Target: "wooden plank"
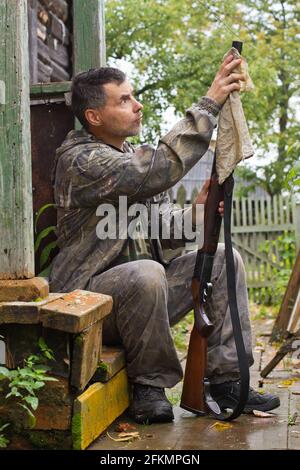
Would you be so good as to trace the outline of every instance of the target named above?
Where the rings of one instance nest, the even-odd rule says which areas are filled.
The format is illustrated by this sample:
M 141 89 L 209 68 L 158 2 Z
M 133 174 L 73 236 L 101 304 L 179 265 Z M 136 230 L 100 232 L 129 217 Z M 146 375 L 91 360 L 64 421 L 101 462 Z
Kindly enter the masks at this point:
M 37 33 L 36 35 L 37 29 L 37 0 L 30 0 L 28 3 L 28 21 L 29 43 L 29 59 L 30 79 L 30 83 L 36 83 L 37 81 L 37 38 Z
M 274 369 L 287 354 L 293 352 L 295 347 L 295 343 L 299 343 L 300 331 L 294 335 L 290 338 L 284 341 L 284 342 L 280 348 L 276 353 L 272 359 L 264 366 L 261 372 L 261 376 L 264 378 Z
M 37 44 L 38 50 L 38 57 L 40 61 L 41 61 L 45 64 L 51 67 L 51 63 L 50 56 L 49 48 L 42 40 L 38 38 Z
M 237 227 L 233 226 L 232 229 L 232 233 L 259 233 L 264 232 L 268 233 L 277 232 L 290 231 L 294 231 L 294 225 L 292 224 L 281 224 L 270 226 L 265 226 L 257 224 L 254 224 L 256 225 L 245 227 Z
M 285 293 L 281 304 L 280 309 L 273 328 L 271 336 L 271 340 L 273 341 L 282 337 L 286 330 L 289 322 L 294 304 L 299 290 L 300 284 L 300 251 L 299 249 L 296 259 Z
M 260 210 L 260 223 L 263 225 L 265 225 L 266 221 L 265 214 L 265 198 L 261 197 L 259 200 Z
M 236 198 L 235 201 L 235 206 L 236 220 L 236 224 L 234 225 L 241 226 L 241 222 L 240 205 L 240 198 Z
M 99 363 L 102 345 L 102 319 L 87 329 L 83 330 L 80 334 L 75 336 L 72 357 L 71 380 L 71 384 L 79 390 L 83 390 L 86 386 L 96 371 Z
M 125 353 L 124 349 L 116 347 L 111 347 L 103 346 L 101 356 L 100 358 L 101 360 L 96 372 L 91 380 L 94 382 L 106 382 L 116 375 L 120 370 L 124 368 L 126 364 Z
M 104 10 L 104 0 L 73 0 L 73 16 L 74 20 L 73 25 L 73 60 L 74 74 L 96 67 L 104 66 L 106 62 L 105 33 Z
M 248 224 L 247 217 L 246 202 L 246 198 L 244 197 L 243 196 L 241 200 L 242 208 L 242 224 L 243 226 L 247 226 Z
M 5 104 L 0 106 L 0 215 L 1 224 L 0 249 L 0 279 L 34 278 L 34 270 L 32 196 L 31 153 L 30 134 L 29 72 L 29 58 L 28 47 L 20 47 L 20 44 L 28 45 L 28 19 L 27 0 L 12 0 L 8 1 L 0 0 L 0 61 L 1 79 L 5 84 Z
M 51 77 L 51 81 L 65 81 L 69 80 L 70 76 L 69 73 L 53 61 L 51 61 L 52 73 Z
M 254 221 L 253 223 L 253 211 L 252 198 L 249 198 L 248 201 L 248 211 L 249 221 L 249 225 L 253 225 Z
M 277 195 L 274 195 L 272 199 L 273 203 L 274 219 L 274 225 L 278 225 L 278 199 Z
M 35 324 L 40 323 L 40 316 L 39 312 L 41 307 L 47 304 L 52 301 L 56 300 L 64 294 L 57 294 L 51 293 L 47 298 L 42 300 L 38 302 L 0 302 L 0 324 L 8 324 L 12 323 L 21 324 Z
M 300 287 L 298 293 L 295 303 L 294 304 L 294 305 L 290 318 L 287 328 L 287 331 L 290 333 L 294 333 L 299 329 L 300 325 L 299 326 L 300 314 Z
M 76 290 L 65 295 L 57 300 L 46 306 L 41 308 L 41 319 L 43 326 L 64 331 L 71 333 L 79 333 L 93 324 L 96 323 L 110 313 L 112 308 L 112 298 L 106 295 L 82 290 Z
M 50 81 L 52 72 L 52 67 L 45 64 L 40 60 L 38 58 L 37 64 L 38 62 L 38 82 L 46 82 L 46 83 Z
M 57 39 L 52 37 L 48 35 L 47 40 L 47 44 L 49 48 L 49 52 L 51 59 L 55 61 L 57 63 L 62 67 L 66 69 L 68 68 L 70 64 L 70 60 L 67 47 L 63 46 Z
M 47 27 L 39 21 L 37 23 L 37 37 L 43 41 L 45 41 L 47 37 Z
M 283 199 L 282 195 L 280 195 L 278 196 L 279 208 L 279 222 L 280 224 L 284 224 L 285 222 L 284 212 L 283 203 Z
M 84 449 L 100 435 L 116 418 L 122 414 L 129 405 L 129 388 L 127 376 L 125 368 L 105 384 L 97 383 L 92 385 L 81 395 L 74 401 L 74 412 L 72 420 L 72 432 L 74 449 L 79 450 Z
M 259 211 L 259 207 L 258 200 L 256 197 L 254 200 L 254 210 L 255 224 L 256 226 L 260 225 Z
M 30 96 L 33 98 L 37 98 L 41 97 L 42 98 L 51 97 L 51 96 L 65 93 L 70 92 L 71 88 L 71 83 L 72 82 L 68 81 L 67 82 L 45 83 L 32 85 L 30 88 Z
M 296 243 L 296 249 L 299 250 L 300 250 L 300 202 L 293 198 L 292 206 L 293 214 L 293 221 L 295 233 Z
M 56 16 L 56 15 L 51 12 L 50 13 L 50 25 L 48 29 L 48 32 L 54 36 L 56 38 L 64 45 L 69 45 L 70 41 L 70 35 L 68 29 L 63 21 Z
M 271 201 L 271 197 L 267 197 L 267 222 L 269 226 L 272 224 L 272 214 Z

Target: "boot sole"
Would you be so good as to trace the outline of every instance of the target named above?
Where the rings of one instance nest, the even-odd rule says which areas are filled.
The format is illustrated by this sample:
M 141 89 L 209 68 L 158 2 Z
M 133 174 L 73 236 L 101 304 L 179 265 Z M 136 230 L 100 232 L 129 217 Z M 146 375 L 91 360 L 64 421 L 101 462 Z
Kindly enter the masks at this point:
M 134 415 L 133 413 L 129 413 L 129 415 L 136 423 L 141 424 L 149 424 L 156 423 L 171 422 L 175 419 L 173 413 L 163 413 L 156 415 L 149 416 L 145 415 Z
M 267 402 L 255 405 L 246 405 L 243 411 L 243 414 L 250 414 L 255 410 L 265 412 L 270 411 L 280 406 L 280 400 L 277 396 Z M 233 410 L 237 403 L 236 400 L 234 404 L 231 400 L 231 403 L 227 402 L 228 403 L 222 403 L 219 399 L 219 402 L 216 400 L 222 410 L 230 409 Z
M 270 411 L 280 406 L 280 401 L 278 397 L 274 397 L 274 398 L 267 402 L 263 404 L 254 406 L 246 406 L 244 409 L 243 413 L 248 414 L 252 413 L 255 410 L 265 412 Z

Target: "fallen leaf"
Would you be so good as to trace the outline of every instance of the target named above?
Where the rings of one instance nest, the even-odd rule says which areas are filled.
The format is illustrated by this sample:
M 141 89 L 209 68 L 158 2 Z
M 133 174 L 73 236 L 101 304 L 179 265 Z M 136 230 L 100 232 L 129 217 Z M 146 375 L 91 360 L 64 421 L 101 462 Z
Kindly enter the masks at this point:
M 114 441 L 117 442 L 121 442 L 130 441 L 134 439 L 140 438 L 139 433 L 140 432 L 135 432 L 127 433 L 123 432 L 119 433 L 117 438 L 112 437 L 107 431 L 107 433 L 108 437 Z
M 122 432 L 117 435 L 121 438 L 127 438 L 125 437 L 132 438 L 138 438 L 139 436 L 139 432 Z
M 214 428 L 218 431 L 224 431 L 228 429 L 230 429 L 234 426 L 232 424 L 226 423 L 216 422 L 209 428 Z
M 296 411 L 293 415 L 289 415 L 288 418 L 288 426 L 292 426 L 296 425 L 297 417 L 298 417 L 298 413 Z
M 277 387 L 280 388 L 286 388 L 292 385 L 293 385 L 294 382 L 298 382 L 300 380 L 297 378 L 291 378 L 293 379 L 289 379 L 281 381 Z
M 260 411 L 258 410 L 253 410 L 253 413 L 255 416 L 263 418 L 274 417 L 274 414 L 269 413 Z
M 123 422 L 118 424 L 115 430 L 117 432 L 126 432 L 136 430 L 136 427 L 133 425 L 127 422 Z

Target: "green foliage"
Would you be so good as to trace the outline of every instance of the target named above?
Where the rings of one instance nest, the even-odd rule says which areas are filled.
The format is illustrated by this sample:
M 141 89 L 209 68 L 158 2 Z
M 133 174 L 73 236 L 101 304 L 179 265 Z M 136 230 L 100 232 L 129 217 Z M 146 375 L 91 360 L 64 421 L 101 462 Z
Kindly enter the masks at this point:
M 259 250 L 260 252 L 265 253 L 273 264 L 269 265 L 272 282 L 272 304 L 275 305 L 280 303 L 286 290 L 286 287 L 290 277 L 291 271 L 296 255 L 296 246 L 294 237 L 285 232 L 285 233 L 279 236 L 274 240 L 266 240 L 261 246 Z M 276 257 L 276 250 L 278 254 Z
M 192 310 L 189 314 L 184 317 L 181 321 L 171 328 L 171 330 L 174 342 L 175 345 L 177 350 L 181 352 L 186 352 L 189 338 L 189 334 L 191 330 L 193 323 L 193 312 Z
M 300 70 L 299 1 L 290 0 L 275 2 L 271 0 L 215 1 L 187 0 L 106 0 L 107 57 L 110 65 L 122 66 L 124 60 L 132 66 L 130 77 L 135 86 L 137 98 L 144 103 L 144 131 L 140 141 L 154 140 L 162 131 L 162 121 L 165 110 L 171 106 L 178 116 L 182 116 L 187 108 L 207 92 L 224 54 L 229 48 L 233 39 L 241 39 L 244 43 L 244 54 L 247 58 L 255 88 L 254 92 L 241 95 L 251 134 L 261 161 L 253 171 L 248 173 L 249 181 L 262 186 L 269 194 L 279 194 L 287 181 L 294 187 L 295 176 L 289 176 L 299 158 L 298 138 L 300 127 L 295 111 L 300 89 Z
M 51 377 L 47 374 L 50 369 L 50 367 L 46 365 L 47 360 L 54 360 L 54 358 L 52 350 L 48 348 L 43 338 L 40 338 L 38 344 L 41 353 L 35 355 L 31 355 L 26 359 L 24 361 L 24 366 L 11 370 L 4 367 L 0 367 L 0 381 L 5 379 L 8 380 L 8 386 L 10 391 L 5 398 L 13 397 L 18 398 L 17 405 L 25 409 L 28 415 L 30 428 L 35 426 L 35 418 L 33 413 L 38 407 L 39 401 L 36 393 L 44 386 L 46 381 L 56 381 L 55 377 Z
M 9 423 L 3 424 L 5 425 L 0 426 L 0 448 L 6 448 L 9 443 L 9 441 L 2 432 L 5 428 L 9 426 Z
M 55 233 L 56 226 L 48 226 L 38 233 L 38 222 L 40 218 L 45 211 L 50 208 L 54 208 L 56 204 L 48 203 L 41 207 L 37 212 L 35 216 L 34 226 L 36 235 L 34 249 L 36 254 L 40 247 L 42 240 L 46 239 L 51 233 Z M 57 241 L 52 241 L 47 244 L 43 249 L 40 255 L 39 260 L 39 265 L 40 269 L 45 269 L 38 275 L 44 276 L 49 276 L 50 267 L 49 262 L 50 256 L 53 250 L 57 248 Z

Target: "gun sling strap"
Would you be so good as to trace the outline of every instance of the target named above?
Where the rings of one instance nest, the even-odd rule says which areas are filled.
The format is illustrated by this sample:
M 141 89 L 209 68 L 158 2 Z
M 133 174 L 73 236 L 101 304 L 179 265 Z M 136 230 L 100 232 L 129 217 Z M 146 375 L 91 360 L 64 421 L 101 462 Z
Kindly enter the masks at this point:
M 236 346 L 240 375 L 240 393 L 239 400 L 231 415 L 224 419 L 231 420 L 237 417 L 242 413 L 247 402 L 249 390 L 249 364 L 244 344 L 238 309 L 236 293 L 236 284 L 234 259 L 232 247 L 231 232 L 231 220 L 232 202 L 234 182 L 232 174 L 224 183 L 224 227 L 225 249 L 226 265 L 227 283 L 228 299 L 234 337 Z
M 235 341 L 239 368 L 240 372 L 240 392 L 239 399 L 231 414 L 227 413 L 222 413 L 219 407 L 210 394 L 210 385 L 208 379 L 204 378 L 204 393 L 206 406 L 213 415 L 218 419 L 224 421 L 230 421 L 238 417 L 243 411 L 248 398 L 249 388 L 249 365 L 243 339 L 238 309 L 236 293 L 236 283 L 235 268 L 231 236 L 231 219 L 232 201 L 234 182 L 232 174 L 221 186 L 224 198 L 224 225 L 225 253 L 227 284 L 228 300 L 234 337 Z M 198 250 L 194 273 L 194 277 L 199 279 L 203 273 L 203 270 L 207 270 L 210 278 L 214 254 L 210 249 L 206 254 L 202 249 Z M 211 295 L 212 289 L 212 284 L 208 283 L 203 286 L 201 286 L 200 300 L 205 304 Z M 197 317 L 195 320 L 197 326 Z

